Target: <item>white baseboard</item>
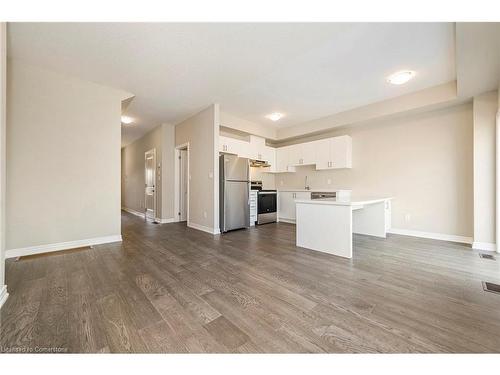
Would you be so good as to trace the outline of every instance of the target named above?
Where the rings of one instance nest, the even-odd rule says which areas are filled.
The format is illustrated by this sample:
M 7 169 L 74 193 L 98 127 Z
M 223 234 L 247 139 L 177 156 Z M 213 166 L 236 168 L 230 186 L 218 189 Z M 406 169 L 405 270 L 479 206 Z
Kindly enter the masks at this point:
M 0 309 L 6 301 L 9 295 L 7 291 L 7 285 L 4 285 L 0 287 Z
M 296 221 L 294 219 L 290 219 L 278 218 L 278 222 L 290 223 L 291 224 L 296 224 Z
M 220 234 L 220 230 L 219 228 L 215 229 L 205 226 L 191 222 L 190 222 L 186 225 L 189 227 L 195 229 L 212 234 L 217 235 L 215 234 Z
M 145 216 L 144 212 L 135 211 L 135 210 L 124 207 L 120 208 L 124 211 L 142 218 L 143 220 Z M 155 218 L 155 222 L 162 224 L 171 223 L 175 222 L 175 219 L 173 218 L 162 219 L 160 218 Z
M 416 237 L 439 240 L 462 243 L 472 244 L 472 237 L 461 236 L 431 232 L 427 232 L 412 230 L 392 228 L 386 232 L 389 233 Z
M 481 242 L 474 241 L 472 244 L 472 248 L 476 250 L 492 251 L 496 251 L 497 249 L 497 248 L 495 243 Z
M 120 208 L 124 211 L 129 213 L 140 217 L 144 219 L 145 214 L 143 211 L 142 213 L 138 211 L 133 210 L 125 207 Z
M 158 223 L 162 224 L 171 223 L 175 222 L 175 219 L 174 218 L 170 218 L 166 219 L 157 218 L 154 220 Z
M 82 247 L 97 245 L 122 241 L 122 235 L 113 235 L 111 236 L 99 237 L 95 238 L 50 244 L 14 249 L 7 250 L 5 254 L 5 258 L 13 258 L 18 257 L 58 251 L 72 249 Z

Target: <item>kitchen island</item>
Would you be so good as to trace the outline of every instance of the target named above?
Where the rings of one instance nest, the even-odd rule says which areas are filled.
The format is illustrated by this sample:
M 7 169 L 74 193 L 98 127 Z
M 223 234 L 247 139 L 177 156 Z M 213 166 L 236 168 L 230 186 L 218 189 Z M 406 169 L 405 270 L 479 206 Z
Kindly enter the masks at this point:
M 355 197 L 346 197 L 342 198 L 320 199 L 313 200 L 299 199 L 295 200 L 296 206 L 296 246 L 324 252 L 343 257 L 352 258 L 352 243 L 353 233 L 361 234 L 385 238 L 387 231 L 391 225 L 391 198 Z

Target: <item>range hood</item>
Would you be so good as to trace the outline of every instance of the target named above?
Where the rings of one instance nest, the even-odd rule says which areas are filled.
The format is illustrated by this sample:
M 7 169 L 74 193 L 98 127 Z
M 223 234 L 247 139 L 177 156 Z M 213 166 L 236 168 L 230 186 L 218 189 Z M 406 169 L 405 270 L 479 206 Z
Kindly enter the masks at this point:
M 250 161 L 250 166 L 253 167 L 269 167 L 271 166 L 267 161 L 252 159 Z

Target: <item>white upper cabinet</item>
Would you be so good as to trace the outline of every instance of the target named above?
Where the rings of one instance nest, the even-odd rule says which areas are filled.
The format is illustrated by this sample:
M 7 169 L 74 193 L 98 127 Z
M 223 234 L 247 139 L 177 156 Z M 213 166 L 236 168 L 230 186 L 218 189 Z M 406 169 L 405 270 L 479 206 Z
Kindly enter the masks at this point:
M 311 165 L 316 163 L 316 159 L 315 155 L 316 151 L 316 142 L 305 142 L 307 143 L 302 143 L 290 146 L 289 153 L 289 159 L 290 165 L 294 166 L 305 165 Z
M 325 169 L 352 168 L 352 141 L 351 137 L 346 135 L 317 141 L 316 154 L 316 169 L 320 170 Z
M 247 157 L 246 154 L 248 155 L 249 143 L 244 141 L 229 137 L 219 136 L 219 152 L 234 154 L 243 157 Z
M 241 157 L 264 161 L 266 161 L 272 166 L 263 172 L 277 173 L 295 172 L 295 167 L 303 165 L 316 165 L 316 170 L 348 168 L 352 168 L 352 140 L 350 136 L 344 135 L 320 140 L 276 148 L 270 147 L 265 144 L 265 139 L 260 137 L 250 136 L 250 142 L 229 137 L 219 136 L 219 152 L 235 154 Z
M 266 146 L 265 146 L 263 150 L 261 152 L 261 159 L 258 160 L 263 160 L 268 162 L 269 164 L 274 165 L 276 164 L 276 149 L 272 147 Z
M 316 150 L 316 169 L 328 169 L 330 164 L 331 159 L 331 155 L 330 144 L 331 144 L 330 139 L 323 139 L 316 142 L 318 146 Z
M 286 147 L 277 148 L 276 151 L 276 167 L 274 172 L 278 173 L 291 172 L 295 172 L 295 167 L 293 167 L 291 160 L 290 154 L 291 148 L 293 146 L 284 146 Z

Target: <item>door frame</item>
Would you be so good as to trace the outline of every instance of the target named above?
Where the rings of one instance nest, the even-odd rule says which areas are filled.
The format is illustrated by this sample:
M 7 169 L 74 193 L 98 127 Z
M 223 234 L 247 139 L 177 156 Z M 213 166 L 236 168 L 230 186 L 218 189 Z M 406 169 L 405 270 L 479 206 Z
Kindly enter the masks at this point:
M 144 153 L 144 173 L 145 183 L 144 188 L 146 187 L 146 162 L 148 155 L 153 155 L 153 179 L 154 183 L 153 200 L 153 214 L 152 221 L 155 222 L 157 221 L 157 191 L 156 168 L 157 168 L 156 161 L 156 148 L 154 148 L 149 150 Z M 146 222 L 148 218 L 147 216 L 146 197 L 146 191 L 144 190 L 144 218 Z
M 190 146 L 189 142 L 182 144 L 175 147 L 174 185 L 174 222 L 180 222 L 180 217 L 179 213 L 180 205 L 179 206 L 180 198 L 180 176 L 181 172 L 179 166 L 180 150 L 186 150 L 187 154 L 187 173 L 186 180 L 187 178 L 186 187 L 187 191 L 186 206 L 186 216 L 187 226 L 191 225 L 190 224 L 190 216 L 189 212 L 190 202 Z

